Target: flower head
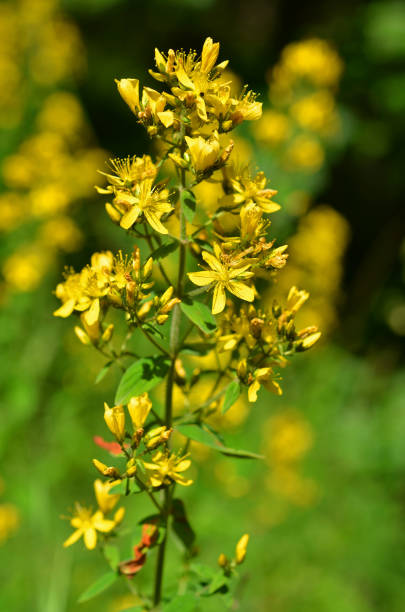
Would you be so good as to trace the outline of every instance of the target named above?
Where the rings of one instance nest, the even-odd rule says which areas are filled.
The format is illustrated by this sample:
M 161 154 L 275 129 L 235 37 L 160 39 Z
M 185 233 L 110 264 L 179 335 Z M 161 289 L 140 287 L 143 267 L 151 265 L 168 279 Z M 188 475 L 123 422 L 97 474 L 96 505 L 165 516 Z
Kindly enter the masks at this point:
M 171 484 L 173 481 L 184 486 L 189 486 L 194 482 L 190 479 L 186 479 L 181 473 L 185 471 L 190 467 L 191 461 L 185 456 L 179 456 L 175 454 L 170 454 L 159 451 L 153 456 L 151 463 L 143 463 L 148 472 L 150 484 L 154 487 Z
M 97 532 L 108 533 L 112 531 L 116 525 L 116 521 L 105 519 L 103 512 L 99 510 L 93 513 L 91 508 L 84 508 L 78 503 L 76 503 L 75 514 L 70 521 L 71 525 L 75 530 L 64 543 L 64 547 L 68 547 L 77 541 L 83 536 L 85 545 L 88 550 L 91 550 L 95 548 L 97 544 Z
M 240 259 L 235 262 L 223 262 L 221 256 L 221 251 L 219 245 L 215 243 L 214 248 L 215 256 L 207 251 L 203 251 L 202 256 L 204 260 L 208 265 L 210 269 L 203 271 L 188 274 L 191 281 L 198 286 L 207 286 L 213 284 L 214 288 L 212 307 L 212 314 L 220 314 L 225 309 L 226 297 L 225 289 L 240 299 L 250 302 L 254 301 L 255 293 L 254 289 L 242 281 L 252 277 L 253 273 L 249 269 L 252 263 Z

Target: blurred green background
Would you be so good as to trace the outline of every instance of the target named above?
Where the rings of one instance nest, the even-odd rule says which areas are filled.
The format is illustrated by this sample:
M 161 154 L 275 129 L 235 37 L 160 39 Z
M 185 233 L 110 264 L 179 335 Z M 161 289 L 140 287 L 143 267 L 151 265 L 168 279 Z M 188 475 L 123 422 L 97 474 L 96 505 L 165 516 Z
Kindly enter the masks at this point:
M 221 59 L 230 59 L 232 73 L 262 96 L 265 112 L 262 122 L 240 131 L 236 144 L 242 159 L 266 171 L 284 209 L 274 217 L 274 235 L 290 244 L 290 262 L 280 278 L 280 292 L 295 282 L 313 295 L 303 316 L 319 324 L 325 335 L 321 344 L 294 362 L 283 374 L 283 397 L 263 395 L 252 410 L 240 402 L 223 424 L 228 442 L 266 454 L 265 463 L 236 462 L 197 450 L 196 485 L 184 492 L 203 561 L 214 565 L 220 551 L 230 554 L 242 532 L 252 536 L 237 592 L 238 610 L 265 612 L 361 612 L 369 610 L 403 612 L 405 596 L 405 373 L 403 369 L 405 324 L 404 162 L 405 156 L 405 6 L 399 2 L 305 2 L 205 0 L 5 0 L 0 5 L 0 232 L 0 320 L 2 425 L 0 429 L 0 609 L 9 612 L 119 611 L 131 606 L 131 594 L 124 584 L 85 604 L 77 604 L 78 595 L 105 570 L 101 555 L 85 551 L 81 544 L 65 551 L 61 546 L 71 529 L 59 516 L 68 515 L 75 499 L 92 504 L 92 457 L 101 455 L 91 438 L 104 434 L 100 410 L 104 400 L 110 401 L 120 372 L 112 372 L 96 387 L 93 382 L 104 361 L 76 340 L 71 322 L 51 317 L 58 303 L 52 292 L 65 265 L 81 268 L 94 250 L 130 248 L 131 243 L 110 223 L 93 186 L 101 181 L 97 171 L 108 157 L 150 151 L 150 142 L 115 90 L 114 78 L 135 77 L 154 87 L 146 69 L 153 66 L 153 48 L 200 48 L 206 35 L 221 41 Z M 283 65 L 305 66 L 287 97 L 282 92 Z M 166 579 L 170 589 L 181 563 L 181 553 L 173 543 Z M 136 497 L 133 503 L 133 541 L 139 537 L 136 521 L 152 508 Z M 134 580 L 147 585 L 153 567 L 153 559 Z M 316 75 L 329 73 L 330 66 L 338 66 L 335 76 L 320 82 Z M 313 95 L 314 104 L 304 111 L 296 103 Z M 223 610 L 223 603 L 208 600 L 208 610 Z

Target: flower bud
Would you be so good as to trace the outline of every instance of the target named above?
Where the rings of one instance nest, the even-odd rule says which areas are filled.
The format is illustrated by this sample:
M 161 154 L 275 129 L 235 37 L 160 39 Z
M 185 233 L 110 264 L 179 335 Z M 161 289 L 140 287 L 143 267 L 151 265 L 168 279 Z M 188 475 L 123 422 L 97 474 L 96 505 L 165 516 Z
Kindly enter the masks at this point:
M 124 439 L 125 435 L 125 414 L 124 409 L 122 405 L 118 405 L 110 408 L 107 403 L 104 403 L 104 418 L 107 426 L 116 438 L 120 442 Z
M 229 563 L 227 558 L 225 554 L 223 553 L 221 553 L 218 558 L 218 564 L 221 568 L 225 568 L 228 564 Z
M 127 463 L 126 470 L 126 475 L 129 477 L 133 476 L 136 472 L 137 468 L 134 457 L 133 459 L 132 457 Z
M 150 301 L 143 303 L 137 312 L 138 319 L 139 317 L 142 321 L 142 319 L 145 318 L 151 309 L 153 305 L 153 300 L 148 300 Z
M 95 468 L 104 476 L 116 479 L 121 479 L 121 477 L 118 471 L 115 467 L 109 467 L 104 464 L 98 460 L 93 458 L 92 462 Z
M 249 536 L 248 534 L 244 534 L 240 539 L 236 545 L 235 558 L 237 564 L 241 564 L 244 560 L 246 555 L 247 547 L 249 540 Z
M 158 298 L 158 303 L 162 306 L 163 306 L 170 300 L 172 296 L 174 291 L 174 287 L 172 286 L 171 286 L 164 292 L 160 298 Z
M 81 327 L 75 326 L 74 330 L 76 335 L 82 344 L 86 345 L 90 345 L 91 341 L 89 337 Z
M 153 259 L 150 257 L 145 264 L 143 268 L 143 279 L 146 280 L 151 276 L 153 267 Z
M 247 370 L 247 364 L 246 359 L 242 359 L 238 364 L 237 369 L 237 374 L 240 379 L 242 379 L 246 376 Z
M 167 442 L 172 432 L 172 429 L 168 429 L 164 426 L 158 427 L 153 429 L 147 433 L 144 437 L 144 441 L 146 446 L 149 450 L 152 450 L 161 444 Z
M 103 333 L 101 337 L 101 340 L 104 342 L 109 342 L 109 341 L 112 337 L 114 329 L 114 324 L 109 324 Z
M 142 428 L 147 418 L 152 407 L 152 403 L 149 398 L 147 391 L 141 395 L 131 398 L 128 404 L 128 409 L 133 426 L 135 430 Z
M 114 223 L 119 224 L 122 216 L 116 208 L 109 203 L 106 203 L 105 206 L 106 211 L 110 218 Z
M 169 317 L 169 315 L 165 314 L 161 314 L 156 317 L 156 320 L 159 325 L 163 325 L 167 320 Z
M 167 304 L 163 306 L 160 310 L 160 314 L 166 314 L 172 310 L 175 305 L 181 302 L 182 301 L 178 298 L 171 298 L 173 299 L 169 300 Z

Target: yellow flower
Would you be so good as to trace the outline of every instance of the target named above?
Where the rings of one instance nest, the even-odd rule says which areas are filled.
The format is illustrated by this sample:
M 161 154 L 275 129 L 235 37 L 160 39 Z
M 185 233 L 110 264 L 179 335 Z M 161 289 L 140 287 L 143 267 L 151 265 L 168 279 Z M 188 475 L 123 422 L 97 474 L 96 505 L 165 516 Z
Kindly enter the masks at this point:
M 122 159 L 120 158 L 110 159 L 109 164 L 111 169 L 109 173 L 100 171 L 98 172 L 106 177 L 111 186 L 121 188 L 131 188 L 136 183 L 148 178 L 155 179 L 158 170 L 148 154 L 141 157 L 133 156 Z M 114 190 L 110 187 L 106 189 L 100 188 L 95 188 L 102 193 L 110 193 Z
M 147 391 L 141 395 L 136 397 L 131 398 L 128 404 L 128 409 L 130 416 L 135 431 L 140 428 L 142 428 L 147 418 L 152 407 L 152 403 L 150 400 Z
M 169 201 L 169 191 L 166 189 L 159 189 L 153 186 L 153 179 L 146 179 L 136 185 L 132 193 L 127 191 L 118 190 L 114 202 L 123 213 L 120 224 L 124 229 L 130 229 L 142 214 L 155 231 L 166 235 L 169 231 L 163 226 L 160 220 L 163 214 L 171 212 L 173 208 Z
M 181 457 L 174 454 L 169 455 L 169 454 L 158 451 L 154 456 L 151 463 L 143 463 L 149 474 L 149 479 L 150 483 L 154 488 L 164 484 L 168 485 L 173 481 L 184 486 L 189 486 L 194 482 L 190 479 L 186 479 L 181 473 L 187 470 L 191 466 L 191 461 L 185 456 Z
M 244 534 L 237 543 L 235 553 L 235 559 L 237 564 L 241 564 L 244 560 L 246 555 L 248 542 L 249 542 L 249 537 L 251 537 L 247 534 Z
M 209 266 L 210 270 L 201 271 L 193 273 L 188 273 L 190 280 L 195 284 L 199 286 L 206 286 L 214 284 L 214 290 L 212 306 L 212 314 L 220 314 L 225 309 L 226 298 L 225 289 L 229 291 L 238 298 L 250 302 L 254 301 L 255 294 L 255 289 L 240 281 L 253 277 L 253 273 L 248 271 L 252 263 L 246 263 L 241 260 L 235 264 L 225 264 L 220 261 L 221 253 L 219 246 L 215 243 L 214 248 L 216 257 L 207 251 L 203 251 L 202 256 L 204 260 Z
M 214 43 L 212 38 L 208 37 L 205 41 L 203 46 L 201 60 L 201 71 L 207 73 L 211 71 L 214 66 L 219 54 L 219 43 Z
M 104 403 L 104 418 L 107 426 L 113 434 L 117 439 L 118 441 L 122 442 L 125 436 L 125 414 L 124 409 L 122 405 L 115 406 L 110 408 L 107 403 Z
M 97 532 L 108 533 L 113 530 L 116 524 L 115 521 L 111 520 L 105 519 L 102 511 L 98 510 L 93 514 L 91 509 L 85 508 L 78 503 L 76 503 L 76 510 L 75 515 L 70 522 L 71 526 L 76 529 L 64 543 L 64 547 L 67 547 L 73 544 L 83 536 L 85 545 L 88 550 L 93 550 L 97 544 Z
M 246 170 L 240 175 L 229 179 L 229 186 L 233 193 L 225 196 L 221 199 L 221 204 L 225 206 L 237 206 L 243 204 L 255 203 L 263 212 L 269 214 L 278 211 L 281 206 L 272 201 L 272 197 L 277 194 L 277 190 L 266 188 L 267 180 L 263 172 L 258 172 L 254 178 L 250 177 Z
M 118 90 L 121 96 L 126 103 L 130 108 L 135 115 L 141 110 L 140 104 L 139 93 L 139 79 L 130 79 L 126 78 L 124 79 L 116 80 Z
M 110 482 L 104 482 L 97 478 L 94 482 L 94 489 L 97 502 L 100 510 L 105 514 L 111 511 L 119 501 L 120 495 L 109 494 L 110 489 L 121 481 L 117 480 Z
M 216 131 L 210 139 L 206 140 L 200 136 L 196 138 L 185 137 L 189 150 L 194 169 L 198 172 L 202 172 L 214 166 L 219 156 L 220 146 Z
M 274 393 L 278 395 L 282 395 L 282 390 L 280 386 L 276 381 L 271 378 L 273 371 L 271 367 L 263 367 L 255 370 L 253 374 L 253 382 L 249 385 L 248 392 L 248 398 L 249 402 L 256 402 L 257 398 L 257 394 L 261 386 L 263 386 L 269 391 Z

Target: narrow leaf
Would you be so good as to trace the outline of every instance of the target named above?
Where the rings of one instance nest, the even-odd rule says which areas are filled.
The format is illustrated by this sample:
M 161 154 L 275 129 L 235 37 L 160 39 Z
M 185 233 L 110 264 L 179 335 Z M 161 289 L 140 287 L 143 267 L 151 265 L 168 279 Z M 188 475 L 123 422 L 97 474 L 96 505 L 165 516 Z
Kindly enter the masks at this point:
M 95 380 L 95 384 L 97 384 L 101 382 L 108 372 L 110 368 L 113 363 L 113 361 L 110 361 L 99 371 Z
M 195 540 L 195 534 L 188 520 L 183 501 L 179 499 L 174 499 L 172 503 L 172 512 L 173 518 L 172 527 L 174 531 L 187 550 L 191 549 Z
M 230 448 L 226 446 L 219 444 L 214 436 L 214 435 L 195 424 L 189 425 L 181 425 L 176 427 L 177 431 L 190 439 L 201 443 L 225 455 L 238 458 L 253 459 L 264 459 L 263 455 L 261 455 L 248 451 Z
M 89 600 L 98 595 L 104 591 L 112 585 L 119 576 L 114 572 L 108 572 L 102 576 L 97 580 L 89 587 L 83 593 L 78 600 L 78 603 L 83 603 Z
M 163 380 L 167 373 L 170 363 L 168 359 L 162 356 L 153 356 L 155 357 L 141 358 L 130 366 L 123 375 L 120 381 L 115 398 L 115 405 L 128 403 L 132 396 L 137 396 L 146 391 L 150 391 Z
M 228 386 L 225 394 L 224 401 L 222 409 L 222 414 L 224 414 L 230 409 L 240 396 L 241 392 L 241 386 L 239 380 L 233 380 Z
M 201 342 L 191 343 L 185 344 L 181 350 L 181 352 L 185 354 L 196 355 L 205 355 L 212 349 L 214 345 L 209 343 Z
M 229 587 L 229 579 L 224 575 L 223 571 L 221 571 L 216 573 L 209 586 L 207 594 L 212 595 L 219 591 L 226 592 Z
M 157 260 L 163 259 L 173 252 L 178 248 L 179 244 L 176 240 L 166 242 L 160 246 L 154 251 L 150 255 L 154 261 L 159 261 Z
M 119 551 L 117 547 L 112 545 L 105 545 L 103 549 L 103 552 L 104 556 L 108 562 L 112 570 L 116 570 L 120 560 L 120 555 Z
M 195 196 L 191 191 L 187 190 L 183 190 L 181 194 L 181 200 L 182 210 L 186 219 L 190 223 L 192 223 L 194 219 L 196 207 L 196 200 Z
M 216 321 L 209 308 L 204 304 L 195 300 L 184 300 L 180 304 L 182 312 L 206 334 L 211 334 L 216 328 Z

